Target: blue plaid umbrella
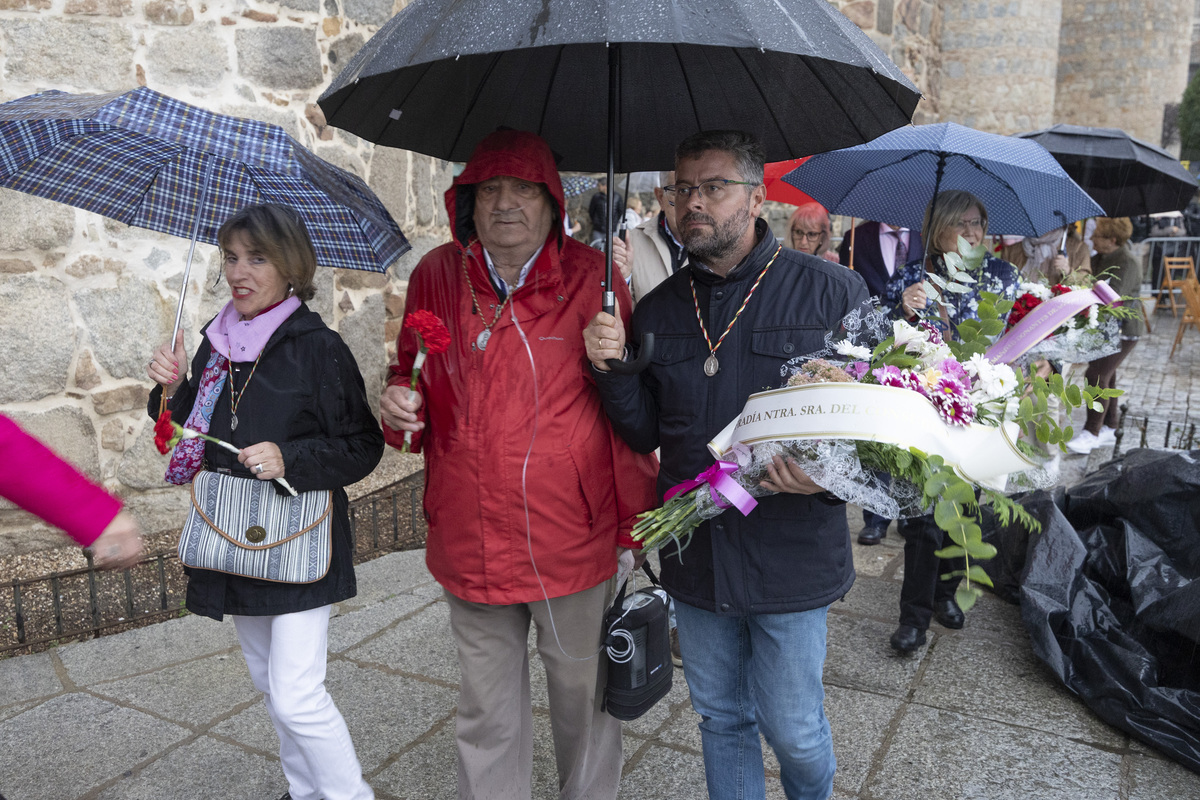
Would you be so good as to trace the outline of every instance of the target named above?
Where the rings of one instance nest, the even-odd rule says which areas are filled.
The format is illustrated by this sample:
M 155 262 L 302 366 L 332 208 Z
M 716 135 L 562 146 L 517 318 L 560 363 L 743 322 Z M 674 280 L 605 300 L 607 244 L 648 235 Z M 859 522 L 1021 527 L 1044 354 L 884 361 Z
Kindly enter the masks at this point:
M 1103 210 L 1066 173 L 1045 149 L 1031 141 L 986 133 L 952 123 L 899 128 L 861 145 L 817 155 L 783 177 L 784 181 L 806 193 L 835 213 L 891 223 L 920 230 L 927 205 L 937 192 L 956 189 L 976 194 L 987 209 L 989 232 L 1036 237 L 1076 220 L 1103 215 Z
M 143 87 L 131 91 L 97 95 L 77 95 L 54 91 L 25 97 L 0 105 L 0 186 L 86 209 L 131 225 L 192 239 L 214 245 L 220 224 L 242 207 L 269 202 L 292 206 L 304 217 L 320 265 L 381 272 L 411 247 L 381 202 L 361 179 L 318 158 L 276 125 L 208 112 Z M 190 251 L 183 284 L 185 292 L 193 255 Z

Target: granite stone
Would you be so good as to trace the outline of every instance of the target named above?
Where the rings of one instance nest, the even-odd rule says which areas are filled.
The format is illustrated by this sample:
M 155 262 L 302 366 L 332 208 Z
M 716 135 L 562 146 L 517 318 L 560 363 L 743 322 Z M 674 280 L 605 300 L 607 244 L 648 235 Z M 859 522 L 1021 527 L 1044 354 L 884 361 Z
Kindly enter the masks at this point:
M 0 347 L 6 355 L 0 362 L 0 403 L 28 402 L 62 392 L 67 385 L 70 366 L 77 338 L 68 300 L 70 295 L 63 283 L 52 277 L 33 274 L 0 276 L 0 305 L 5 311 L 0 317 Z
M 130 676 L 209 655 L 229 651 L 240 655 L 235 629 L 231 621 L 218 623 L 209 618 L 190 615 L 93 641 L 60 646 L 57 652 L 72 681 L 81 686 Z

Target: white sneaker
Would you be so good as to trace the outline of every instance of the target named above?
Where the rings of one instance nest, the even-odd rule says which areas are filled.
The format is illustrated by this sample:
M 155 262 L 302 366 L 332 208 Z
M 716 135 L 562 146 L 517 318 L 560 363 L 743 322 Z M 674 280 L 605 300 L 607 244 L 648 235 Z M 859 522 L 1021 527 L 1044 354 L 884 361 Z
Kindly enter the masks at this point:
M 1101 444 L 1100 439 L 1097 435 L 1083 429 L 1070 440 L 1066 446 L 1072 452 L 1078 454 L 1088 454 Z
M 1100 446 L 1112 445 L 1115 444 L 1116 432 L 1114 428 L 1103 426 L 1098 436 L 1098 442 Z

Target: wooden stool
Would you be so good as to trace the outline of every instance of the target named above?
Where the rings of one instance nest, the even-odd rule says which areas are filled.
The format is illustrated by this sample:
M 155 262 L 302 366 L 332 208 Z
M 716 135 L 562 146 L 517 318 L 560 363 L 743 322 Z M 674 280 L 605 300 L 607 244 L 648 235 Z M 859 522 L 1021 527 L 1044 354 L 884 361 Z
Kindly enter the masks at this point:
M 1200 283 L 1194 276 L 1190 279 L 1179 284 L 1184 301 L 1184 315 L 1180 321 L 1178 331 L 1168 358 L 1172 358 L 1176 348 L 1182 339 L 1185 331 L 1189 325 L 1193 326 L 1200 332 Z
M 1173 317 L 1177 316 L 1176 310 L 1179 305 L 1175 298 L 1175 290 L 1188 280 L 1196 281 L 1196 276 L 1194 264 L 1192 257 L 1180 257 L 1164 256 L 1163 261 L 1163 270 L 1158 295 L 1159 304 L 1163 305 L 1163 292 L 1167 294 Z

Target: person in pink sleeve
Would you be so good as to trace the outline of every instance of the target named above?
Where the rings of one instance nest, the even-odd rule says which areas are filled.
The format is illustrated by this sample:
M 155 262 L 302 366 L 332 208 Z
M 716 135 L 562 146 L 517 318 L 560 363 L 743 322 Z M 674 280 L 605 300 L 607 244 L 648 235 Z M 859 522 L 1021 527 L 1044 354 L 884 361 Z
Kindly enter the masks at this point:
M 22 430 L 12 419 L 0 414 L 0 495 L 62 530 L 83 547 L 92 547 L 96 566 L 107 569 L 120 569 L 134 566 L 143 549 L 140 529 L 135 519 L 123 509 L 121 502 L 93 482 L 34 437 Z

